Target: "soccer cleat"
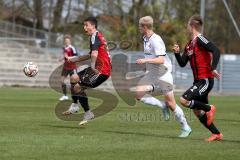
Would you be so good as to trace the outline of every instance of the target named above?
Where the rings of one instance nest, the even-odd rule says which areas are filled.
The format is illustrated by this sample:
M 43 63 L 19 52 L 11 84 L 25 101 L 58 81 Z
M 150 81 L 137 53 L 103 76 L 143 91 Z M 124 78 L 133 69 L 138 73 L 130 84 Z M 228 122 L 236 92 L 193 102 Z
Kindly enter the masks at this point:
M 213 105 L 209 106 L 211 107 L 210 111 L 206 112 L 207 120 L 207 126 L 210 126 L 212 123 L 214 119 L 214 115 L 216 110 L 216 107 Z
M 61 101 L 68 100 L 69 99 L 68 96 L 63 95 L 63 96 L 58 99 Z
M 204 140 L 208 142 L 217 141 L 221 141 L 223 138 L 223 134 L 221 133 L 217 134 L 212 134 L 211 137 L 210 137 L 207 139 Z
M 170 117 L 169 109 L 166 105 L 166 107 L 162 109 L 163 115 L 164 120 L 167 121 L 171 118 Z
M 192 131 L 190 127 L 189 129 L 185 129 L 187 130 L 183 129 L 181 130 L 181 134 L 177 137 L 181 138 L 185 138 L 188 137 L 191 133 Z
M 81 125 L 85 125 L 88 121 L 87 120 L 83 120 L 79 123 L 80 127 Z
M 78 124 L 80 125 L 84 125 L 85 124 L 90 120 L 94 118 L 94 114 L 89 110 L 90 111 L 85 112 L 83 120 Z
M 79 109 L 79 108 L 78 104 L 74 103 L 72 103 L 69 109 L 61 114 L 65 115 L 69 115 L 75 113 L 77 113 Z

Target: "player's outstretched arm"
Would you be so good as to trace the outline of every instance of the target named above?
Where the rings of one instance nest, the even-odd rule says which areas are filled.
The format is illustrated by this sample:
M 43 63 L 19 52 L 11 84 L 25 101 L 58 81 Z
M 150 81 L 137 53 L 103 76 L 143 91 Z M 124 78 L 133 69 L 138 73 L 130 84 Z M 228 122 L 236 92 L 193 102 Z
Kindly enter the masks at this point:
M 159 56 L 155 58 L 151 58 L 137 59 L 136 62 L 138 64 L 148 63 L 157 64 L 163 64 L 164 63 L 164 59 L 163 56 Z
M 179 45 L 175 44 L 174 44 L 173 48 L 172 48 L 175 55 L 176 59 L 178 63 L 181 67 L 185 67 L 188 62 L 189 59 L 187 55 L 184 53 L 181 55 L 180 53 L 180 49 Z
M 67 57 L 68 61 L 73 62 L 79 62 L 84 61 L 90 59 L 90 55 L 83 55 L 81 56 L 77 56 Z

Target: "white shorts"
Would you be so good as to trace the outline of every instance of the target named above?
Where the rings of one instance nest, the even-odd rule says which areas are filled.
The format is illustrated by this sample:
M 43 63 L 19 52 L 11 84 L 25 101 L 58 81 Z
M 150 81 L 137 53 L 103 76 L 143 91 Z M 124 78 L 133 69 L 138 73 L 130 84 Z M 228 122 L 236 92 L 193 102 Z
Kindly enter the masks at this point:
M 173 78 L 171 72 L 167 72 L 167 73 L 162 76 L 163 77 L 159 77 L 152 75 L 152 76 L 149 74 L 146 75 L 142 78 L 140 80 L 138 84 L 139 85 L 145 85 L 149 87 L 149 90 L 146 90 L 150 92 L 155 92 L 157 94 L 165 94 L 169 92 L 173 91 Z M 153 87 L 153 91 L 152 89 Z

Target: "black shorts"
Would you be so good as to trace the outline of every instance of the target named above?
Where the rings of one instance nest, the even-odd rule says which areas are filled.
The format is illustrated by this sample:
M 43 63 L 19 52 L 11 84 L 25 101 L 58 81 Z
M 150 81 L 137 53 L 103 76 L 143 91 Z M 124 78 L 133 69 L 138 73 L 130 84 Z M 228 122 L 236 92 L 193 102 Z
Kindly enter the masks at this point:
M 69 74 L 71 76 L 72 75 L 78 72 L 77 71 L 76 69 L 71 70 L 65 69 L 63 67 L 62 73 L 61 71 L 61 76 L 67 77 Z
M 192 86 L 181 96 L 185 99 L 189 101 L 193 100 L 197 100 L 205 103 L 208 103 L 208 95 L 209 93 L 212 89 L 214 85 L 214 79 L 212 78 L 208 78 L 210 79 L 206 79 L 196 80 L 194 81 L 193 86 Z
M 90 68 L 87 68 L 77 73 L 80 79 L 79 83 L 80 85 L 85 87 L 94 88 L 98 86 L 107 80 L 110 77 L 107 75 L 102 75 L 104 74 L 96 75 L 93 71 L 92 72 Z

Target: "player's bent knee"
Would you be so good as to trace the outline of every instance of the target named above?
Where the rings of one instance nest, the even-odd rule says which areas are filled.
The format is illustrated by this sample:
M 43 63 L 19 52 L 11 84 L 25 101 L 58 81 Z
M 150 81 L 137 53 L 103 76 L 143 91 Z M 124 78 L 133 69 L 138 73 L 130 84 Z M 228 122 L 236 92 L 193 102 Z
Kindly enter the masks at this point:
M 141 90 L 137 91 L 136 92 L 136 97 L 135 95 L 136 99 L 141 100 L 144 96 L 144 95 L 147 93 Z
M 171 101 L 166 101 L 166 105 L 172 110 L 174 110 L 176 106 L 176 103 Z
M 73 74 L 70 78 L 70 82 L 72 83 L 76 83 L 80 80 L 78 75 L 77 74 Z
M 193 111 L 197 118 L 198 116 L 198 118 L 205 114 L 206 113 L 202 110 L 200 110 L 194 109 Z
M 142 86 L 137 86 L 136 89 L 136 98 L 137 100 L 141 100 L 141 99 L 146 93 L 145 88 Z
M 75 84 L 77 85 L 74 85 L 73 90 L 74 93 L 79 93 L 81 90 L 81 86 L 79 84 Z
M 140 101 L 142 97 L 143 97 L 140 93 L 136 92 L 136 97 L 135 95 L 136 100 Z
M 138 102 L 139 101 L 142 99 L 137 97 L 135 98 Z
M 186 107 L 187 107 L 189 103 L 190 102 L 182 97 L 180 99 L 181 106 L 182 105 Z

